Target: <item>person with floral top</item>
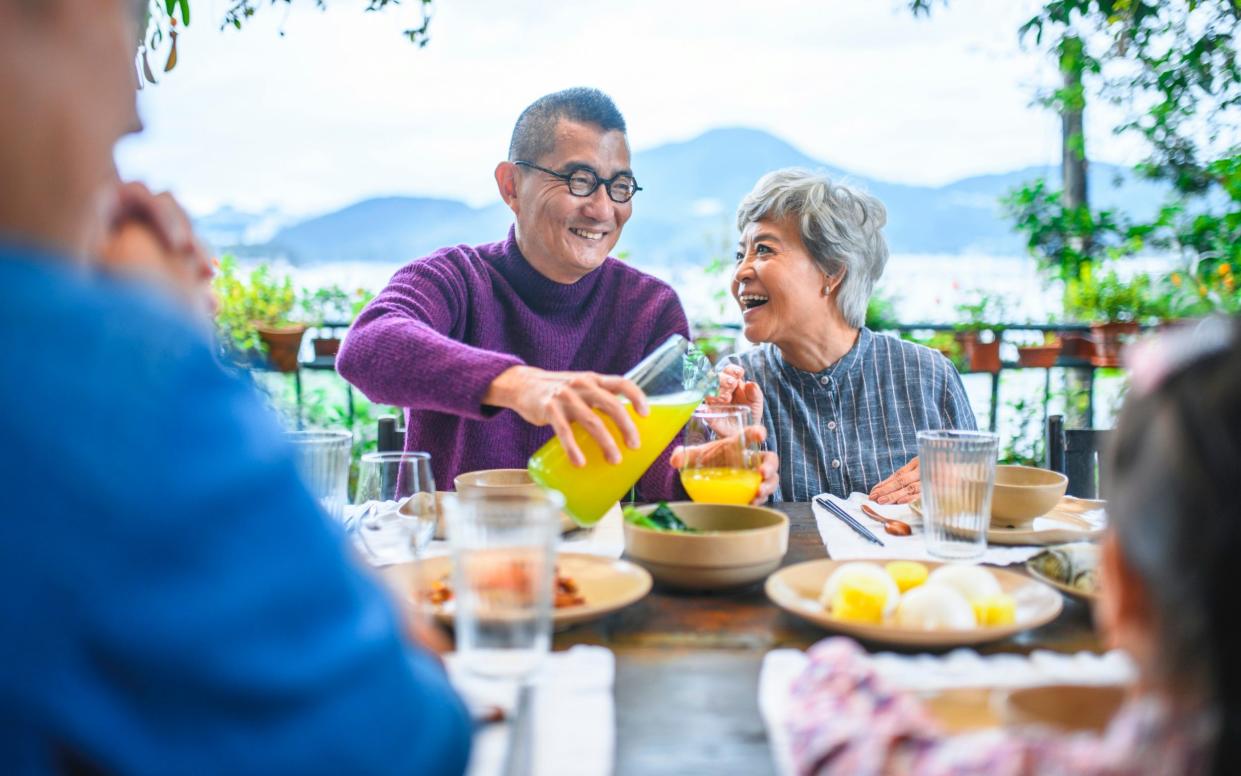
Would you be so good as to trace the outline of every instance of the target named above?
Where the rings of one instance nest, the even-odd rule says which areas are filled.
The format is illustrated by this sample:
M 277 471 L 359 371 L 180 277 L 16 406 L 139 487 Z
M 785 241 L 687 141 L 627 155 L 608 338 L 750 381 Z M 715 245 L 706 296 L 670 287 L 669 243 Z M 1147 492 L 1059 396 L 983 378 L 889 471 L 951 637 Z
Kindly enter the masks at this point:
M 1127 651 L 1137 665 L 1138 679 L 1125 703 L 1103 733 L 1065 733 L 1039 727 L 999 729 L 952 735 L 943 731 L 914 696 L 891 687 L 873 670 L 861 649 L 848 639 L 831 638 L 812 648 L 806 669 L 793 684 L 788 724 L 794 762 L 799 775 L 925 774 L 931 776 L 969 774 L 1229 774 L 1241 772 L 1241 667 L 1241 629 L 1236 628 L 1236 565 L 1241 556 L 1241 530 L 1233 485 L 1241 463 L 1241 330 L 1238 321 L 1209 320 L 1190 332 L 1150 343 L 1135 354 L 1132 387 L 1107 456 L 1105 489 L 1112 527 L 1101 546 L 1100 599 L 1094 614 L 1107 645 Z

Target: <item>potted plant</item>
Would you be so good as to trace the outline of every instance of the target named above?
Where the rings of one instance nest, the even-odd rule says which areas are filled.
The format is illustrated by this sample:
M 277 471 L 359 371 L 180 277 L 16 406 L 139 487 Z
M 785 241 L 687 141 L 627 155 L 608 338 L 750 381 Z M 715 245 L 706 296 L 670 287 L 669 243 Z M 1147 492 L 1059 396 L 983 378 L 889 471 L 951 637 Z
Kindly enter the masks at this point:
M 1091 362 L 1097 367 L 1120 367 L 1123 347 L 1134 338 L 1140 329 L 1139 321 L 1148 305 L 1150 282 L 1149 276 L 1140 273 L 1129 280 L 1122 280 L 1113 270 L 1097 278 L 1089 265 L 1083 265 L 1079 277 L 1070 281 L 1067 288 L 1066 303 L 1069 310 L 1090 323 L 1095 349 Z
M 1054 331 L 1044 331 L 1042 335 L 1041 341 L 1037 343 L 1017 345 L 1018 363 L 1021 367 L 1033 368 L 1049 368 L 1055 365 L 1061 351 L 1061 341 Z
M 974 300 L 958 304 L 956 308 L 964 320 L 955 326 L 957 335 L 962 345 L 970 371 L 995 373 L 1001 370 L 1000 348 L 1004 327 L 998 322 L 1003 318 L 1005 305 L 1001 299 L 980 291 L 975 293 Z
M 317 336 L 312 339 L 315 357 L 331 357 L 337 354 L 340 344 L 340 339 L 328 324 L 340 325 L 351 320 L 352 301 L 348 293 L 337 284 L 333 284 L 313 291 L 308 289 L 304 290 L 300 304 L 308 323 L 318 329 Z
M 298 366 L 297 354 L 306 326 L 291 319 L 296 300 L 291 278 L 275 279 L 266 264 L 260 264 L 243 279 L 235 259 L 225 255 L 213 283 L 220 303 L 217 324 L 222 343 L 242 361 L 252 360 L 254 354 L 264 354 L 271 368 L 283 372 L 297 371 Z

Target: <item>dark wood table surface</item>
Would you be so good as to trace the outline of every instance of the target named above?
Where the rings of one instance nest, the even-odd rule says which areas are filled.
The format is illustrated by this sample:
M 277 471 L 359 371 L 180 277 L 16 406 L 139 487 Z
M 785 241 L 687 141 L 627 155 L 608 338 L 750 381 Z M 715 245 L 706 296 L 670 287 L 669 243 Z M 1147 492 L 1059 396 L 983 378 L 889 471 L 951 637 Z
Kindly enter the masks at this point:
M 580 643 L 607 646 L 616 656 L 615 698 L 617 727 L 616 776 L 686 776 L 690 774 L 774 774 L 774 766 L 756 699 L 762 657 L 770 649 L 788 647 L 804 649 L 830 634 L 783 611 L 767 600 L 760 583 L 742 589 L 716 594 L 688 593 L 656 587 L 645 599 L 610 616 L 556 634 L 554 649 L 564 649 Z M 1093 633 L 1089 611 L 1083 604 L 1066 599 L 1063 613 L 1050 624 L 1000 642 L 979 647 L 981 654 L 1047 649 L 1064 652 L 1098 651 L 1100 646 Z M 791 517 L 789 548 L 783 566 L 825 557 L 809 503 L 789 503 L 775 507 Z M 867 645 L 871 651 L 892 651 L 890 647 Z

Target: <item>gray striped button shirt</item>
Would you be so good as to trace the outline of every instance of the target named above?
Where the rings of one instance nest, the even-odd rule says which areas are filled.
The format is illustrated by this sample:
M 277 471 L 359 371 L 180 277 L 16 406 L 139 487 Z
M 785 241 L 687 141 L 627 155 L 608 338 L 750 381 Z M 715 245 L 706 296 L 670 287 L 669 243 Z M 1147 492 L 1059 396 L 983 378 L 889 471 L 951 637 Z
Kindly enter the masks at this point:
M 916 431 L 932 429 L 976 429 L 976 420 L 958 373 L 945 356 L 929 348 L 862 328 L 855 346 L 836 363 L 815 374 L 792 367 L 773 344 L 764 344 L 726 359 L 743 367 L 747 378 L 759 384 L 765 398 L 763 420 L 768 432 L 768 448 L 776 451 L 780 460 L 780 483 L 773 497 L 777 501 L 806 501 L 825 491 L 845 498 L 852 492 L 867 492 L 917 455 Z

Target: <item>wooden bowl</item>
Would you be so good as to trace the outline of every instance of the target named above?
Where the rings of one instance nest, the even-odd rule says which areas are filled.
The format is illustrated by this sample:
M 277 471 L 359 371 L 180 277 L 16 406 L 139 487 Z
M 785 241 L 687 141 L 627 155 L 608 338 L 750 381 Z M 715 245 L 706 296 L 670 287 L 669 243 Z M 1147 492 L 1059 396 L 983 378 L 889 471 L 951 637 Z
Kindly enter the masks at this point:
M 763 507 L 682 502 L 668 504 L 687 525 L 701 532 L 689 533 L 657 531 L 624 523 L 626 553 L 630 558 L 647 569 L 657 582 L 670 587 L 701 590 L 724 589 L 743 586 L 762 580 L 779 566 L 788 548 L 789 522 L 787 516 L 775 510 Z M 645 514 L 655 510 L 654 504 L 639 509 Z
M 1014 465 L 998 465 L 996 470 L 991 509 L 991 525 L 999 527 L 1025 527 L 1030 525 L 1034 519 L 1047 513 L 1056 506 L 1065 493 L 1068 481 L 1064 474 L 1045 469 Z

